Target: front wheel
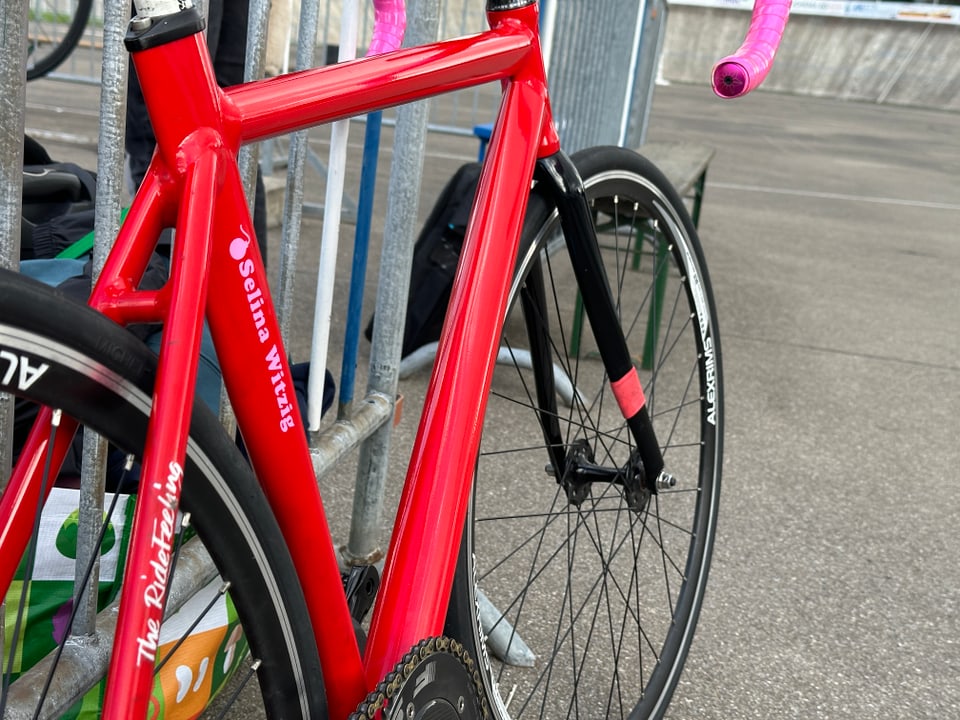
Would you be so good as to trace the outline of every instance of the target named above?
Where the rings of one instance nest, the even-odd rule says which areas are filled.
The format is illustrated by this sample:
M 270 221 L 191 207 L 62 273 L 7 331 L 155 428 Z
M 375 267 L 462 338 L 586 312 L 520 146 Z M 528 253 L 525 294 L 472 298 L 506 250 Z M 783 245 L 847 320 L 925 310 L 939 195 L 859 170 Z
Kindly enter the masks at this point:
M 532 248 L 519 263 L 478 460 L 473 498 L 451 600 L 450 631 L 477 652 L 494 713 L 500 718 L 660 718 L 666 709 L 688 653 L 704 594 L 717 519 L 722 453 L 722 393 L 720 351 L 710 285 L 696 233 L 681 200 L 663 176 L 644 158 L 618 147 L 587 150 L 573 156 L 585 186 L 622 331 L 646 392 L 649 410 L 667 468 L 678 482 L 641 501 L 628 493 L 620 470 L 630 465 L 634 443 L 611 392 L 581 302 L 556 211 L 534 192 L 526 220 L 522 247 Z M 575 458 L 584 480 L 571 485 L 557 469 L 558 458 Z M 528 368 L 555 366 L 549 377 Z

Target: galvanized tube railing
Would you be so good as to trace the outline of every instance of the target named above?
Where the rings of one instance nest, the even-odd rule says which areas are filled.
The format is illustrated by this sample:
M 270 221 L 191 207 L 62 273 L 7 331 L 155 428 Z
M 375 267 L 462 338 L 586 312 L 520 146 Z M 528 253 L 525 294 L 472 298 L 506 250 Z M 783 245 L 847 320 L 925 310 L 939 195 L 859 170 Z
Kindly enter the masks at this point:
M 393 398 L 397 396 L 404 316 L 408 293 L 427 130 L 428 108 L 426 101 L 402 106 L 398 111 L 387 203 L 386 229 L 383 246 L 371 350 L 368 390 Z M 391 426 L 384 423 L 361 447 L 350 534 L 346 552 L 348 562 L 367 562 L 378 557 L 384 491 L 387 473 Z M 414 0 L 408 6 L 407 46 L 436 40 L 439 24 L 439 0 Z
M 4 87 L 4 102 L 0 103 L 0 205 L 0 266 L 15 269 L 19 264 L 20 234 L 20 221 L 22 201 L 22 166 L 25 98 L 25 84 L 27 5 L 19 0 L 0 0 L 0 23 L 5 41 L 0 47 L 0 87 Z M 0 392 L 0 491 L 2 491 L 10 475 L 14 418 L 14 404 L 12 396 Z M 0 597 L 0 658 L 5 657 L 4 600 Z

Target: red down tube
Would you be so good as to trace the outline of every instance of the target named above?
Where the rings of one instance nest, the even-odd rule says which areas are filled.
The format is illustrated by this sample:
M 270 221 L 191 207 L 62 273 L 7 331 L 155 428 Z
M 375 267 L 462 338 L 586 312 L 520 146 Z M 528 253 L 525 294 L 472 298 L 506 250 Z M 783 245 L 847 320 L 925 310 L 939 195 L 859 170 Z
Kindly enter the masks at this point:
M 720 60 L 715 66 L 713 72 L 713 88 L 716 94 L 725 98 L 733 98 L 744 95 L 759 86 L 765 78 L 771 67 L 785 28 L 792 0 L 756 0 L 749 28 L 744 42 L 735 53 Z

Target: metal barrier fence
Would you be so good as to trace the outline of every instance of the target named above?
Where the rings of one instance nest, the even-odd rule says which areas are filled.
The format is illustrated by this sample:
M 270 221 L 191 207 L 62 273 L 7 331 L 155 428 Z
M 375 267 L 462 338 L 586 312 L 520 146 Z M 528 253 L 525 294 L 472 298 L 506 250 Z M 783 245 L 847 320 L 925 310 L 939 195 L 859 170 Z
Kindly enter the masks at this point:
M 644 142 L 654 86 L 654 76 L 665 28 L 666 0 L 546 0 L 543 4 L 542 18 L 545 59 L 548 65 L 551 98 L 561 140 L 568 152 L 600 144 L 638 147 Z
M 369 562 L 378 558 L 391 426 L 399 384 L 400 352 L 428 129 L 456 135 L 471 135 L 475 125 L 492 121 L 498 87 L 459 92 L 451 99 L 417 103 L 390 112 L 384 121 L 394 125 L 394 140 L 379 277 L 367 385 L 362 403 L 343 403 L 335 421 L 327 422 L 311 443 L 318 478 L 359 447 L 355 494 L 349 540 L 344 553 L 348 562 Z M 544 4 L 545 37 L 557 95 L 556 107 L 565 141 L 574 148 L 601 142 L 640 144 L 658 42 L 645 52 L 640 49 L 641 36 L 658 38 L 662 20 L 662 0 L 647 0 L 638 6 L 633 0 L 570 0 L 562 4 L 551 0 Z M 105 256 L 107 239 L 116 236 L 124 190 L 122 181 L 126 56 L 121 42 L 129 15 L 129 0 L 97 0 L 78 49 L 53 76 L 65 81 L 100 85 L 100 107 L 95 265 Z M 25 45 L 8 41 L 0 50 L 0 77 L 7 101 L 0 106 L 0 265 L 17 268 L 25 96 L 23 71 L 27 54 Z M 309 149 L 305 133 L 292 137 L 287 155 L 278 307 L 287 340 L 293 304 L 293 276 L 298 265 L 299 230 L 304 208 L 303 177 Z M 452 0 L 441 7 L 440 0 L 409 0 L 407 44 L 481 30 L 486 25 L 481 4 L 473 0 Z M 327 59 L 339 39 L 338 1 L 306 0 L 298 15 L 294 65 L 313 65 L 315 53 Z M 267 44 L 268 0 L 251 0 L 247 78 L 261 75 Z M 5 37 L 23 39 L 30 12 L 21 0 L 0 0 Z M 9 476 L 13 402 L 0 396 L 0 483 Z M 91 443 L 84 466 L 83 489 L 93 497 L 102 452 Z M 257 148 L 244 149 L 240 162 L 248 187 L 252 187 Z M 78 633 L 92 634 L 96 625 L 93 606 L 78 614 Z M 92 505 L 84 510 L 80 524 L 94 530 L 103 510 Z M 72 6 L 73 0 L 46 0 L 55 15 Z M 605 58 L 622 55 L 623 68 L 610 68 Z M 369 38 L 370 18 L 365 16 L 361 38 Z M 594 68 L 585 67 L 581 57 L 599 58 Z M 227 428 L 233 428 L 226 403 L 222 415 Z M 612 117 L 616 122 L 608 128 L 599 119 Z M 86 552 L 93 552 L 95 537 L 91 534 Z

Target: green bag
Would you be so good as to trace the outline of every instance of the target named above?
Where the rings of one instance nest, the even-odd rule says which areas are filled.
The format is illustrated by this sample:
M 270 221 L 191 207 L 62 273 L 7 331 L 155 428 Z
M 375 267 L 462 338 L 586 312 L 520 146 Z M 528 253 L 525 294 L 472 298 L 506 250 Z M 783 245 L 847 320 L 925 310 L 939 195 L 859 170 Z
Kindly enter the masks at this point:
M 41 515 L 40 531 L 32 581 L 28 584 L 24 619 L 13 657 L 12 675 L 14 679 L 52 651 L 63 636 L 71 613 L 77 541 L 79 490 L 54 487 Z M 188 638 L 156 676 L 149 717 L 176 720 L 197 717 L 227 682 L 249 650 L 228 595 L 222 596 L 191 631 Z M 100 611 L 117 598 L 120 587 L 117 570 L 125 561 L 136 496 L 121 495 L 101 548 L 100 577 L 97 592 L 97 606 Z M 217 595 L 221 582 L 217 577 L 163 623 L 157 659 L 162 659 Z M 24 589 L 25 558 L 6 596 L 5 609 L 5 659 L 9 659 L 9 651 Z M 61 717 L 69 720 L 99 717 L 103 693 L 103 682 Z

